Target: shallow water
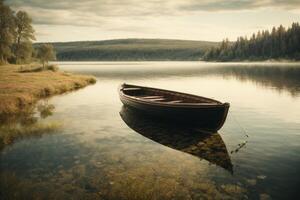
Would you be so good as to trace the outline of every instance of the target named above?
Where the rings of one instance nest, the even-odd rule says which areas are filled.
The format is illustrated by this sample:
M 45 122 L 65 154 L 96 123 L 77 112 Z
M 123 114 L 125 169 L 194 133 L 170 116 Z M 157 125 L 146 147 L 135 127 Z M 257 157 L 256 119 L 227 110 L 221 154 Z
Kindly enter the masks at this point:
M 53 108 L 50 113 L 37 110 L 31 117 L 33 122 L 45 124 L 60 123 L 61 127 L 54 129 L 50 134 L 43 129 L 37 137 L 23 134 L 6 143 L 0 151 L 0 171 L 1 175 L 0 188 L 2 199 L 61 199 L 227 199 L 290 199 L 299 197 L 300 167 L 300 64 L 256 63 L 229 63 L 173 62 L 84 62 L 68 63 L 59 63 L 62 70 L 78 73 L 91 74 L 97 77 L 97 83 L 81 90 L 52 98 L 43 104 Z M 211 135 L 200 135 L 197 131 L 184 128 L 177 124 L 167 126 L 158 122 L 144 118 L 123 108 L 118 96 L 117 87 L 124 82 L 168 89 L 214 98 L 231 104 L 229 114 L 226 123 L 218 133 Z M 17 126 L 25 129 L 27 125 L 21 125 L 17 119 L 4 121 L 2 126 Z

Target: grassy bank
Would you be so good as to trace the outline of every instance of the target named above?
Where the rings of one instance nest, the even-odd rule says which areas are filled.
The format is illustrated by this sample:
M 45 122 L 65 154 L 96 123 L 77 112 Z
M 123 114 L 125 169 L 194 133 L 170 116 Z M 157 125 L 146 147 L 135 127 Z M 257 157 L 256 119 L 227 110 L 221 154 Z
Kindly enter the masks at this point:
M 71 74 L 57 70 L 54 66 L 46 70 L 40 70 L 41 68 L 36 65 L 28 65 L 24 66 L 16 65 L 2 65 L 0 68 L 0 115 L 7 114 L 13 114 L 22 112 L 32 105 L 40 99 L 48 97 L 56 94 L 60 94 L 77 89 L 84 87 L 88 85 L 97 82 L 95 78 L 91 76 Z

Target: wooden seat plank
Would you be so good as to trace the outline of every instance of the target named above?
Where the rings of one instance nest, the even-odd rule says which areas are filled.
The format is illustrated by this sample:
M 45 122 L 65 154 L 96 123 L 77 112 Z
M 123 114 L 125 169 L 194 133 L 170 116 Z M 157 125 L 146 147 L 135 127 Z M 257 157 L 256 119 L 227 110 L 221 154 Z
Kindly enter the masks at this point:
M 157 98 L 155 99 L 148 99 L 146 100 L 153 101 L 161 101 L 166 99 L 164 98 Z
M 143 96 L 139 98 L 148 99 L 161 98 L 164 96 Z
M 183 101 L 181 100 L 176 100 L 167 102 L 168 103 L 179 103 Z
M 127 91 L 134 90 L 141 90 L 141 88 L 123 88 L 123 90 Z

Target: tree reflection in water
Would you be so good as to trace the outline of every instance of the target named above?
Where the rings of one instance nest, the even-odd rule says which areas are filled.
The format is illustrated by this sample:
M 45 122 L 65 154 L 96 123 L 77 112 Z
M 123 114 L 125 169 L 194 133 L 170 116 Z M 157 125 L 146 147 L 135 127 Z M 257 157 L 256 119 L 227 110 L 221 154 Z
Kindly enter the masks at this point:
M 242 82 L 246 81 L 250 81 L 264 87 L 270 87 L 274 89 L 279 92 L 287 91 L 294 97 L 298 96 L 300 91 L 300 69 L 299 65 L 286 65 L 282 64 L 278 65 L 266 64 L 262 65 L 262 64 L 248 66 L 245 64 L 236 64 L 231 66 L 227 66 L 204 68 L 201 73 L 203 75 L 216 75 L 222 76 L 225 78 L 229 77 L 231 78 L 235 78 Z
M 12 115 L 0 115 L 0 151 L 5 148 L 5 146 L 13 144 L 16 141 L 22 139 L 33 137 L 40 137 L 45 134 L 54 133 L 61 127 L 61 123 L 55 122 L 40 122 L 41 119 L 44 119 L 52 115 L 55 108 L 54 105 L 50 104 L 46 101 L 40 103 L 35 107 L 27 108 L 26 112 L 21 113 Z

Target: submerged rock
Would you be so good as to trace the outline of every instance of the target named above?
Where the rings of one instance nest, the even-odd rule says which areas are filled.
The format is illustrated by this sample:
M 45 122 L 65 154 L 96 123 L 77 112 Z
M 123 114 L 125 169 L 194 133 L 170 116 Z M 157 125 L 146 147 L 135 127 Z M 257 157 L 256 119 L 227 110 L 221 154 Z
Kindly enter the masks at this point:
M 259 175 L 258 177 L 257 175 L 257 179 L 259 179 L 263 180 L 267 177 L 264 175 Z
M 263 194 L 260 194 L 260 200 L 271 200 L 271 196 L 265 193 L 261 193 Z
M 256 179 L 247 179 L 247 183 L 252 186 L 256 185 L 257 182 Z

